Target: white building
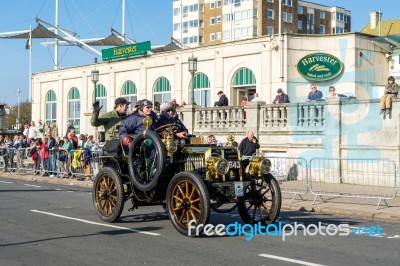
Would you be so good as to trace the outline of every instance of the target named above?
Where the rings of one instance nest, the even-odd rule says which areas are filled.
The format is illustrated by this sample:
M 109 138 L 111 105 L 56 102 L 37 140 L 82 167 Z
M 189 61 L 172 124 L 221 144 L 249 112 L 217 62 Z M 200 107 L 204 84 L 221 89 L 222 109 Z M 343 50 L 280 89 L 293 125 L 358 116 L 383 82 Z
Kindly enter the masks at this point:
M 96 67 L 100 73 L 96 95 L 103 105 L 103 111 L 111 111 L 116 98 L 122 96 L 134 101 L 145 98 L 161 102 L 175 98 L 179 101 L 189 102 L 191 83 L 191 75 L 188 71 L 188 58 L 193 55 L 198 58 L 198 68 L 195 77 L 195 102 L 204 107 L 212 107 L 218 91 L 223 90 L 228 97 L 232 106 L 239 105 L 243 95 L 251 100 L 255 90 L 265 102 L 271 103 L 275 96 L 277 88 L 283 88 L 290 97 L 291 103 L 304 102 L 309 92 L 310 83 L 316 83 L 325 96 L 328 94 L 328 87 L 333 84 L 338 92 L 355 95 L 360 99 L 379 99 L 379 88 L 385 84 L 389 72 L 384 50 L 371 41 L 371 37 L 356 33 L 320 36 L 284 35 L 282 60 L 280 60 L 280 46 L 275 37 L 262 37 L 210 46 L 156 53 L 148 56 L 81 66 L 33 74 L 32 105 L 32 120 L 44 119 L 47 123 L 56 122 L 61 132 L 65 131 L 67 122 L 71 122 L 79 128 L 81 132 L 94 132 L 89 122 L 91 112 L 94 89 L 91 80 L 91 71 Z M 319 82 L 304 79 L 297 70 L 297 66 L 305 55 L 323 52 L 332 55 L 343 63 L 343 70 L 333 79 Z

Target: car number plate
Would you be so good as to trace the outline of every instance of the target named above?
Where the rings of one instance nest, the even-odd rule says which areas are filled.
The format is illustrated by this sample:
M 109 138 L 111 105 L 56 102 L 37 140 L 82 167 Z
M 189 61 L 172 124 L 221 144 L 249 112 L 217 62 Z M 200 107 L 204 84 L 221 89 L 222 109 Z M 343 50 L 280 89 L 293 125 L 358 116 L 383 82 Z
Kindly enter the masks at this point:
M 238 197 L 240 197 L 244 196 L 243 182 L 239 181 L 235 181 L 237 182 L 234 182 L 235 191 L 235 195 Z
M 232 168 L 240 168 L 240 161 L 229 161 L 229 167 Z

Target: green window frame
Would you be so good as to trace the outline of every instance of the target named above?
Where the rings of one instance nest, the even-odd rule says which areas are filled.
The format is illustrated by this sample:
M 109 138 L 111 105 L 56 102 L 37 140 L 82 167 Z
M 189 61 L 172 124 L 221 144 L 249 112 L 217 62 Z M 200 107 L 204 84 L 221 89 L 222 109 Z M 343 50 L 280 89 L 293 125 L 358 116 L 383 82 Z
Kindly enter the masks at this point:
M 55 93 L 53 90 L 49 90 L 46 95 L 45 99 L 46 113 L 46 123 L 48 126 L 52 123 L 56 123 L 57 119 L 57 98 Z
M 121 96 L 131 103 L 128 107 L 128 110 L 132 112 L 137 102 L 137 89 L 136 84 L 132 81 L 129 80 L 125 82 L 123 86 Z
M 79 91 L 76 87 L 72 87 L 69 92 L 68 95 L 68 122 L 75 127 L 75 132 L 76 134 L 80 134 L 80 105 L 81 107 L 80 95 Z
M 165 101 L 171 101 L 171 87 L 170 83 L 168 79 L 164 77 L 161 77 L 157 79 L 153 87 L 154 97 L 154 99 L 155 103 L 157 100 L 160 104 L 161 103 Z
M 256 83 L 256 79 L 254 74 L 250 69 L 246 68 L 239 68 L 235 73 L 233 78 L 233 82 L 232 86 L 234 87 L 236 86 L 251 85 L 255 85 Z

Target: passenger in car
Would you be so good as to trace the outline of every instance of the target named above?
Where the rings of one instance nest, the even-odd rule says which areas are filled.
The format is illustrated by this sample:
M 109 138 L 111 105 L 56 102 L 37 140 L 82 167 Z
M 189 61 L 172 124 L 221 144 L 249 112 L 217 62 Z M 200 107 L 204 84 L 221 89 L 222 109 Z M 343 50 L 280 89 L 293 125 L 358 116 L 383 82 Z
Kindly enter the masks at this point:
M 169 124 L 175 124 L 179 126 L 181 128 L 175 133 L 175 137 L 182 139 L 187 138 L 188 132 L 187 128 L 185 126 L 179 118 L 178 118 L 174 104 L 171 102 L 162 102 L 160 108 L 161 114 L 158 123 L 157 127 L 158 127 Z
M 91 118 L 91 125 L 96 127 L 100 126 L 104 126 L 105 132 L 105 140 L 111 140 L 117 138 L 119 125 L 121 124 L 121 121 L 127 118 L 128 105 L 132 103 L 121 97 L 115 100 L 115 106 L 113 110 L 109 112 L 99 115 L 101 109 L 99 101 L 96 101 L 93 105 L 93 114 Z
M 153 110 L 153 104 L 149 99 L 144 99 L 137 102 L 136 109 L 133 113 L 123 120 L 119 129 L 119 136 L 123 144 L 128 146 L 132 143 L 133 139 L 131 135 L 136 136 L 140 132 L 144 131 L 146 129 L 143 123 L 143 121 L 146 117 L 150 117 L 153 121 L 150 129 L 153 130 L 157 127 L 158 123 L 158 119 L 156 114 Z

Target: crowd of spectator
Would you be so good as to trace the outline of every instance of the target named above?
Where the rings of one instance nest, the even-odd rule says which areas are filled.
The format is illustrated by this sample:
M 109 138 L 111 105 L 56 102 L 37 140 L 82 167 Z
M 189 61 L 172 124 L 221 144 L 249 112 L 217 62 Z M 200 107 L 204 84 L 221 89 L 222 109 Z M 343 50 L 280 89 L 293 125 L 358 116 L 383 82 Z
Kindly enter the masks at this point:
M 39 174 L 44 176 L 66 178 L 75 178 L 89 180 L 98 170 L 97 164 L 94 159 L 99 146 L 92 135 L 88 135 L 80 134 L 78 137 L 75 133 L 75 128 L 70 124 L 67 125 L 67 131 L 64 136 L 59 136 L 57 126 L 52 124 L 46 128 L 43 122 L 39 120 L 36 127 L 35 121 L 31 121 L 29 125 L 24 125 L 14 137 L 0 135 L 0 167 L 3 167 L 5 172 L 10 171 L 10 172 L 22 169 L 27 170 L 32 170 L 35 174 Z

